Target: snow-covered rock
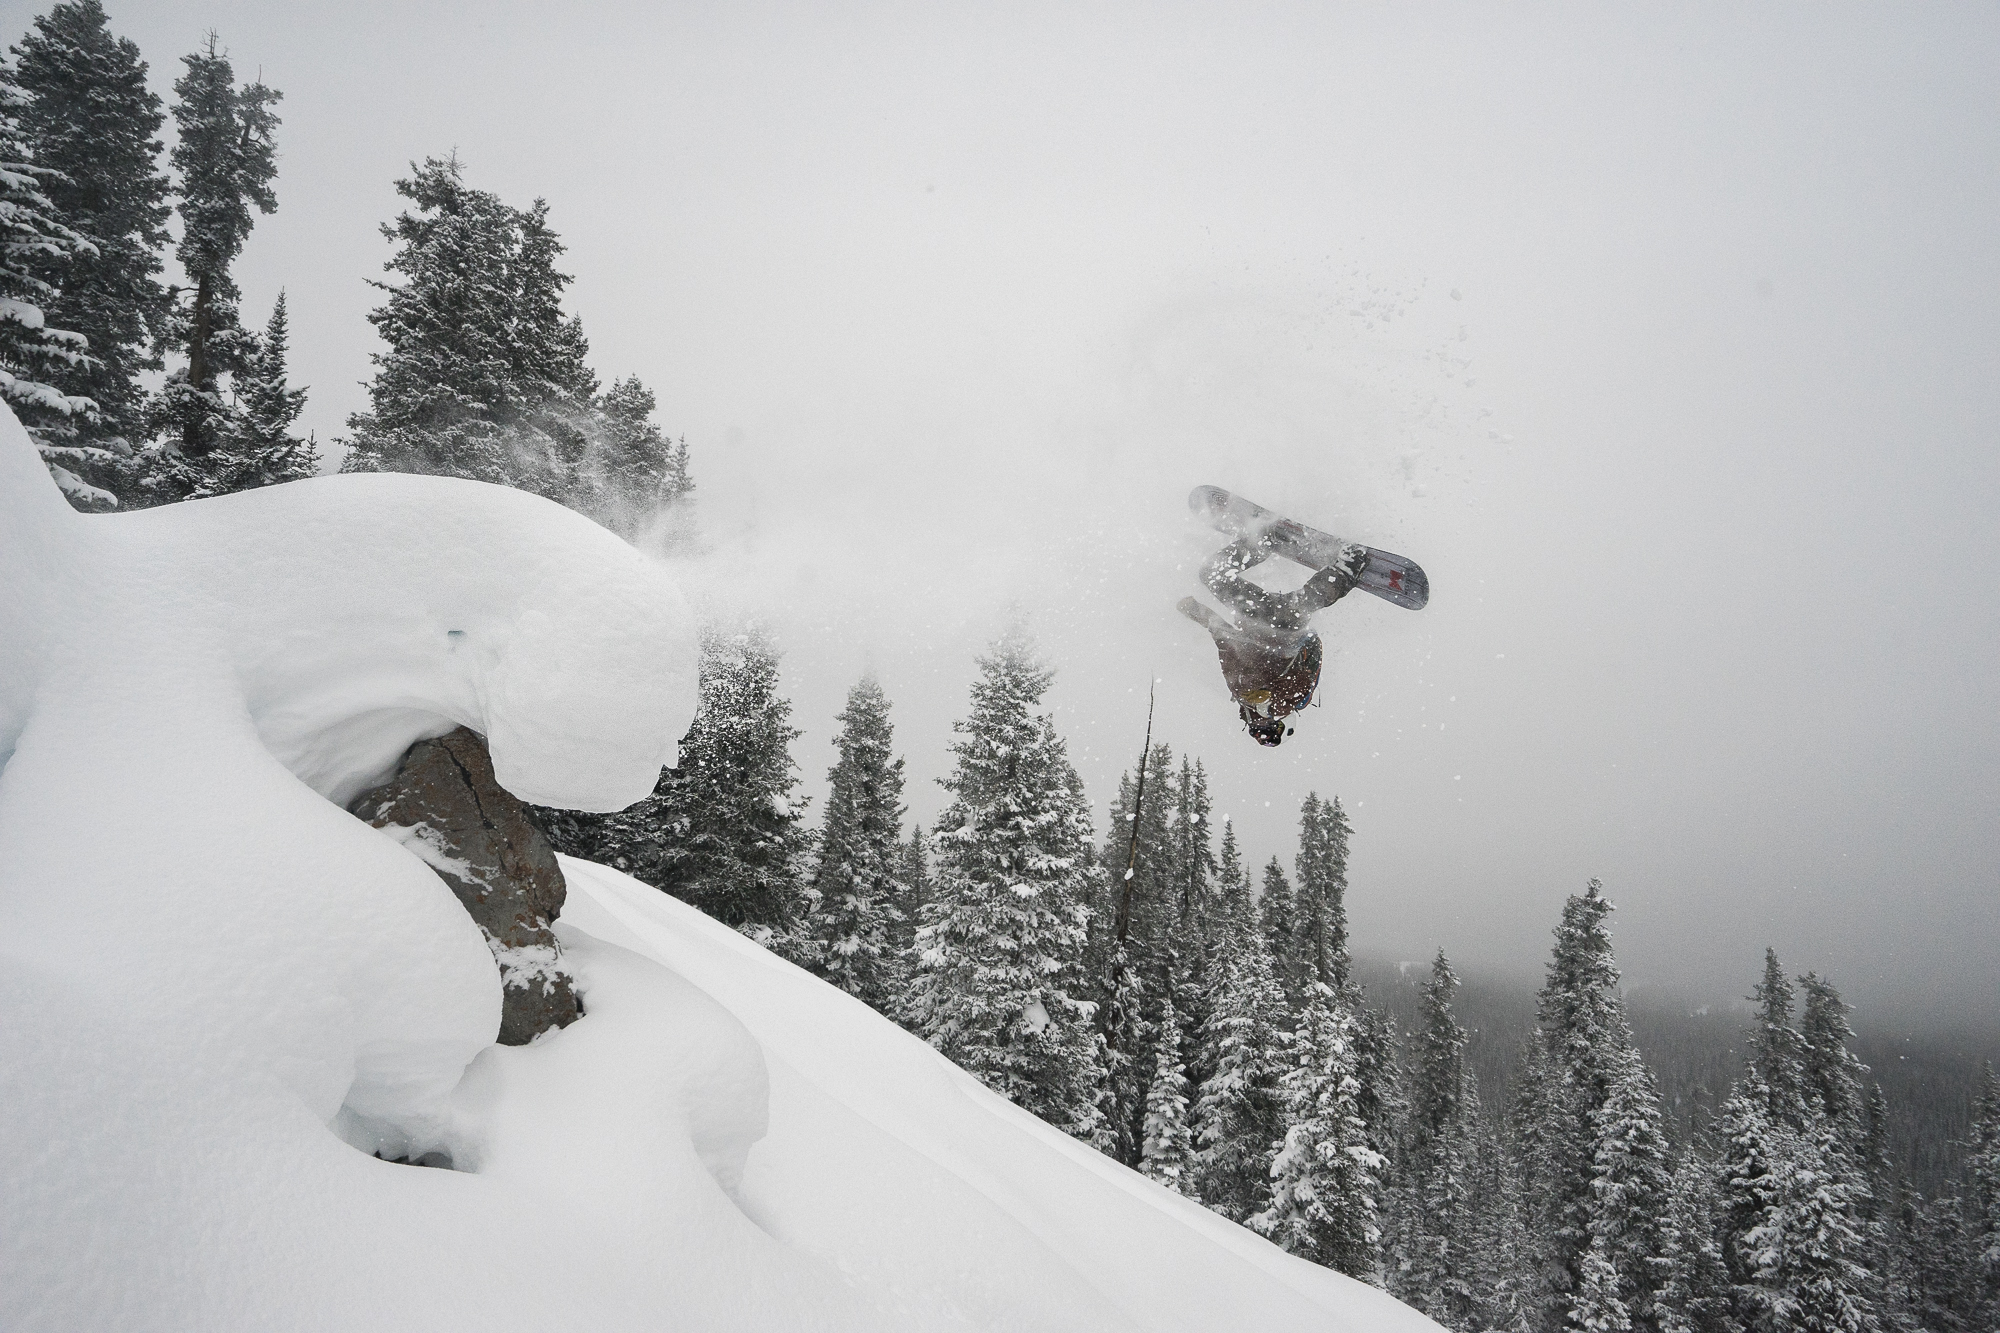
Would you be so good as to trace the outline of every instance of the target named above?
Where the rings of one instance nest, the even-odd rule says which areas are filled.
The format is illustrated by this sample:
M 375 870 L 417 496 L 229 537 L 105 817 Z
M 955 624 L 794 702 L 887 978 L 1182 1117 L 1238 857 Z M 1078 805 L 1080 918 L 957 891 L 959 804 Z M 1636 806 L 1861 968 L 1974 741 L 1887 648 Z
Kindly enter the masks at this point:
M 357 817 L 390 835 L 424 861 L 449 887 L 481 931 L 499 966 L 503 995 L 499 1042 L 522 1046 L 548 1030 L 567 1025 L 580 1015 L 571 977 L 562 964 L 559 943 L 550 926 L 565 900 L 565 884 L 552 847 L 526 807 L 496 782 L 483 738 L 462 726 L 447 735 L 418 741 L 407 753 L 390 783 L 360 796 L 350 808 Z
M 12 415 L 0 411 L 0 1134 L 0 1327 L 14 1329 L 1418 1329 L 1432 1326 L 1381 1294 L 1288 1256 L 1025 1116 L 867 1009 L 673 900 L 605 868 L 565 861 L 570 898 L 557 928 L 588 1016 L 525 1047 L 499 1047 L 500 975 L 479 931 L 422 858 L 341 807 L 386 777 L 412 741 L 467 725 L 488 737 L 498 780 L 522 799 L 574 808 L 615 809 L 647 793 L 694 706 L 695 632 L 670 574 L 607 533 L 543 500 L 483 484 L 400 476 L 338 476 L 136 514 L 71 513 Z

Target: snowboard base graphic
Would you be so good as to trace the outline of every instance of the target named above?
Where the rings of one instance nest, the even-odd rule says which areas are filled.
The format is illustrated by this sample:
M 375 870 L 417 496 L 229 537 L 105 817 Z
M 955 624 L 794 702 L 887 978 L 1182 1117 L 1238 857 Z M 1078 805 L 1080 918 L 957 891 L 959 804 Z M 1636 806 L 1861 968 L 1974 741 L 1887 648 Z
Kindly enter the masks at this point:
M 1189 495 L 1190 510 L 1214 527 L 1230 536 L 1258 541 L 1273 553 L 1316 570 L 1335 564 L 1344 545 L 1355 544 L 1287 518 L 1216 486 L 1199 486 Z M 1361 545 L 1368 560 L 1355 586 L 1405 609 L 1422 609 L 1428 601 L 1428 579 L 1421 567 L 1407 557 Z

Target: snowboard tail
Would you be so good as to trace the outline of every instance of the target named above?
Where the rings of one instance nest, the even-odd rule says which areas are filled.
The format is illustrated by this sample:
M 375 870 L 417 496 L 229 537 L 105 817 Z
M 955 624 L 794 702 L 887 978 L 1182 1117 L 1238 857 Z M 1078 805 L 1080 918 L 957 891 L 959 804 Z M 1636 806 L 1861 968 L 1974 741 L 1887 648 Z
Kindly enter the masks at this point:
M 1273 553 L 1316 570 L 1335 564 L 1347 541 L 1294 521 L 1216 486 L 1199 486 L 1188 497 L 1192 512 L 1222 532 L 1262 543 Z M 1355 586 L 1405 609 L 1422 609 L 1428 601 L 1428 579 L 1421 567 L 1406 557 L 1362 545 L 1368 560 Z

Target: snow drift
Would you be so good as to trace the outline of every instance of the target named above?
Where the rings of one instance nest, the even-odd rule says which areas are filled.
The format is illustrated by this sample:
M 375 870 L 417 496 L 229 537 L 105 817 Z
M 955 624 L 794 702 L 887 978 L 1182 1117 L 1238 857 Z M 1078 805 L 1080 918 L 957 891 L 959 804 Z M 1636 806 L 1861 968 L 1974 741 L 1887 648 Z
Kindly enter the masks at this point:
M 122 516 L 71 513 L 12 414 L 0 412 L 0 1129 L 0 1324 L 10 1329 L 1156 1329 L 1433 1327 L 1382 1294 L 1286 1255 L 1020 1113 L 869 1010 L 678 903 L 611 870 L 569 860 L 570 902 L 558 927 L 589 1015 L 525 1048 L 496 1047 L 500 978 L 479 932 L 422 860 L 340 808 L 387 773 L 412 741 L 466 724 L 487 735 L 500 782 L 529 801 L 615 809 L 648 792 L 694 704 L 695 629 L 670 573 L 587 521 L 535 497 L 475 483 L 402 476 L 339 476 Z

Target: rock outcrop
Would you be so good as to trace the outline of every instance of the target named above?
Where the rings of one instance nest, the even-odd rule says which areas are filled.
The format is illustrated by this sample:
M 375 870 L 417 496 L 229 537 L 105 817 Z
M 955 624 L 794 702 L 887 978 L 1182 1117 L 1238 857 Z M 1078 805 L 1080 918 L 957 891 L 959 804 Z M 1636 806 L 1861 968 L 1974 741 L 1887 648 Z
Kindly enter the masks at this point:
M 523 1046 L 542 1032 L 567 1025 L 580 1015 L 580 1007 L 550 924 L 564 903 L 567 888 L 553 851 L 522 802 L 498 785 L 484 737 L 462 726 L 448 735 L 412 745 L 391 781 L 360 796 L 350 807 L 357 816 L 396 838 L 440 874 L 482 930 L 498 964 L 503 985 L 503 1012 L 498 1042 Z

